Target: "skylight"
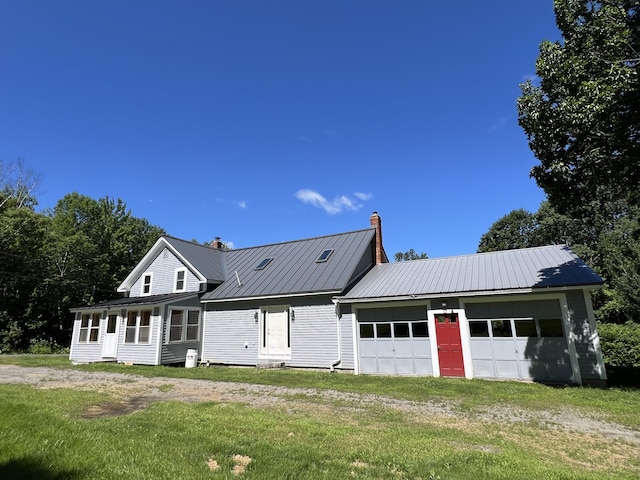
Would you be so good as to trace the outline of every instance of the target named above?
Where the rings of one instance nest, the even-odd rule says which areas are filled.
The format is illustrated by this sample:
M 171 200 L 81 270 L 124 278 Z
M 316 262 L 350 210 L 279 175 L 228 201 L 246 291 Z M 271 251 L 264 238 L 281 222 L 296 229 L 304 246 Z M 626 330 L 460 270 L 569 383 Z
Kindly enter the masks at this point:
M 256 266 L 255 270 L 261 270 L 265 268 L 273 259 L 273 257 L 269 257 L 264 259 Z
M 320 263 L 322 262 L 326 262 L 332 253 L 333 251 L 333 249 L 325 249 L 320 255 L 317 259 L 316 262 Z

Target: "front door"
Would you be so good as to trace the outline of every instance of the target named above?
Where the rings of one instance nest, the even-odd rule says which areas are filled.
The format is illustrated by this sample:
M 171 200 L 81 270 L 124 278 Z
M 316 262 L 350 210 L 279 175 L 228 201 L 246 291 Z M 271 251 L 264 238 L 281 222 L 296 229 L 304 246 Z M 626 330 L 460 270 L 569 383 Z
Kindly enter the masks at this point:
M 117 315 L 113 314 L 109 314 L 107 318 L 107 322 L 105 334 L 103 340 L 103 347 L 102 358 L 116 358 L 117 352 L 117 341 L 118 337 L 117 332 Z
M 464 369 L 460 331 L 457 313 L 450 314 L 436 314 L 435 317 L 437 343 L 438 355 L 440 367 L 440 376 L 464 377 Z
M 289 346 L 288 338 L 289 334 L 289 313 L 288 309 L 276 308 L 269 308 L 267 312 L 265 325 L 266 331 L 266 355 L 283 356 L 288 354 Z

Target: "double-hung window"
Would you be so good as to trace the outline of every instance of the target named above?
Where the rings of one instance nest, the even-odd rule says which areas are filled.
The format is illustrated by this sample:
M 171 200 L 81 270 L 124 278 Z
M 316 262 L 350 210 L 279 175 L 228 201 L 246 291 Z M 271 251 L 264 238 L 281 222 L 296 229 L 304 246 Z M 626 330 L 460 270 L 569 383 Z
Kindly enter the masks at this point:
M 200 311 L 195 309 L 172 309 L 170 313 L 169 322 L 169 331 L 168 342 L 186 342 L 197 341 L 199 338 L 200 324 Z
M 127 320 L 125 334 L 125 343 L 132 344 L 148 344 L 150 341 L 150 328 L 151 310 L 144 310 L 142 311 L 129 311 L 127 314 Z
M 181 269 L 176 269 L 175 274 L 174 288 L 174 292 L 184 292 L 186 289 L 186 268 L 179 268 Z
M 145 273 L 142 278 L 141 293 L 142 297 L 143 296 L 151 295 L 152 290 L 152 286 L 153 274 L 151 273 Z
M 83 343 L 94 343 L 98 342 L 99 335 L 100 315 L 98 312 L 93 314 L 83 314 L 81 318 L 81 325 L 78 342 Z

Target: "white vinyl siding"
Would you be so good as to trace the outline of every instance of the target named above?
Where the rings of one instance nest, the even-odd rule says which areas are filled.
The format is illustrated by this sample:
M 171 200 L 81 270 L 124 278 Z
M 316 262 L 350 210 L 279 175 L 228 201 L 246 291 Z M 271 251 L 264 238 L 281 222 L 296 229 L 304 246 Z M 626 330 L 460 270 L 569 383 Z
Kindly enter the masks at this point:
M 169 250 L 165 249 L 166 254 L 160 253 L 151 263 L 144 274 L 140 276 L 132 286 L 131 291 L 132 296 L 140 295 L 144 296 L 143 291 L 144 275 L 152 274 L 152 295 L 168 294 L 179 292 L 197 292 L 200 288 L 200 279 L 190 270 L 172 253 Z M 177 272 L 182 270 L 184 273 L 183 290 L 176 289 L 178 283 Z

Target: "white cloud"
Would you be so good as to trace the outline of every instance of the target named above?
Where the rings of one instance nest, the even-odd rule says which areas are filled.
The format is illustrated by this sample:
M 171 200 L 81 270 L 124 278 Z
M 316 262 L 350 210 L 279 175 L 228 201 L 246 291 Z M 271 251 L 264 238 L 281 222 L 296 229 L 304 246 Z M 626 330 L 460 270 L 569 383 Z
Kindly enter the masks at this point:
M 319 193 L 310 189 L 302 189 L 296 192 L 296 198 L 305 203 L 324 210 L 330 215 L 340 213 L 345 210 L 355 211 L 360 210 L 363 206 L 362 204 L 345 195 L 336 196 L 333 200 L 329 200 Z M 363 194 L 359 192 L 353 195 L 359 199 L 364 201 L 372 197 L 370 194 Z
M 244 200 L 242 200 L 237 202 L 237 206 L 242 209 L 246 209 L 247 207 L 248 206 L 246 201 Z
M 354 195 L 355 196 L 359 199 L 363 201 L 371 200 L 369 199 L 373 198 L 373 195 L 371 193 L 355 192 Z

